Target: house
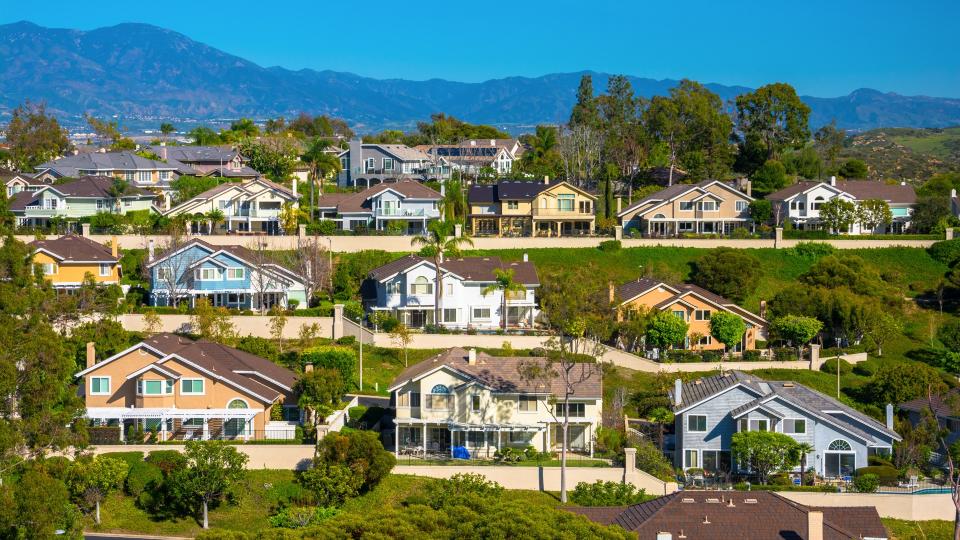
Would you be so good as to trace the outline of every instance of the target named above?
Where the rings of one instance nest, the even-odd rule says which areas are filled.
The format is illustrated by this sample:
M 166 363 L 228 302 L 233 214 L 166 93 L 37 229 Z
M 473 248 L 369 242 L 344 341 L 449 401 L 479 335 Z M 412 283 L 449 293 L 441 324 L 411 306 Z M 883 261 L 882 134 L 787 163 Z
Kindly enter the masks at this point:
M 432 157 L 420 150 L 401 144 L 384 144 L 364 143 L 360 140 L 352 140 L 347 149 L 338 154 L 341 162 L 341 170 L 338 176 L 338 186 L 343 187 L 360 187 L 367 188 L 376 184 L 405 178 L 423 181 L 432 180 L 442 180 L 450 177 L 450 169 L 449 165 Z
M 435 158 L 444 158 L 453 169 L 472 175 L 480 173 L 482 169 L 489 169 L 497 175 L 504 175 L 509 173 L 513 170 L 513 166 L 523 152 L 524 148 L 517 139 L 470 139 L 459 144 L 441 145 L 421 145 L 414 147 Z
M 45 185 L 52 184 L 52 181 L 44 182 L 33 177 L 32 175 L 19 173 L 5 174 L 0 175 L 0 180 L 5 186 L 7 198 L 9 198 L 22 191 L 36 191 Z
M 210 146 L 167 146 L 162 142 L 160 145 L 147 147 L 146 150 L 156 155 L 163 161 L 176 167 L 177 176 L 183 175 L 200 176 L 214 176 L 239 180 L 250 180 L 260 177 L 260 173 L 247 165 L 248 160 L 232 147 Z
M 595 226 L 595 196 L 566 182 L 551 183 L 547 177 L 543 182 L 531 181 L 502 180 L 494 184 L 471 184 L 468 194 L 469 213 L 467 217 L 474 235 L 520 236 L 561 236 L 593 234 Z
M 676 345 L 683 349 L 712 350 L 723 350 L 725 345 L 713 339 L 710 332 L 710 319 L 713 314 L 719 312 L 732 313 L 742 318 L 746 327 L 746 331 L 741 342 L 731 349 L 732 353 L 755 349 L 757 340 L 767 340 L 768 323 L 763 318 L 737 305 L 732 301 L 693 284 L 672 285 L 656 279 L 648 278 L 639 278 L 616 287 L 610 284 L 610 303 L 616 303 L 618 320 L 630 318 L 632 313 L 642 310 L 668 311 L 685 321 L 688 325 L 687 335 L 683 343 Z
M 110 246 L 105 246 L 79 235 L 68 234 L 55 239 L 45 240 L 36 240 L 28 244 L 32 251 L 33 263 L 41 266 L 45 277 L 57 289 L 74 289 L 79 287 L 89 274 L 97 284 L 116 285 L 120 283 L 121 272 L 118 241 L 115 236 Z
M 198 231 L 203 230 L 209 233 L 218 227 L 225 233 L 244 232 L 259 232 L 278 235 L 282 228 L 281 219 L 284 205 L 290 204 L 297 208 L 299 203 L 296 181 L 292 190 L 260 177 L 241 182 L 225 182 L 173 207 L 163 213 L 165 217 L 207 215 L 216 210 L 222 213 L 221 223 L 212 223 L 208 221 L 201 230 L 199 222 L 194 224 Z
M 884 200 L 889 206 L 894 220 L 888 225 L 880 225 L 873 230 L 865 230 L 861 223 L 854 223 L 847 232 L 851 234 L 900 233 L 909 229 L 916 196 L 913 187 L 903 182 L 896 184 L 887 184 L 882 182 L 861 180 L 855 181 L 837 181 L 836 177 L 831 177 L 829 182 L 799 182 L 767 196 L 772 204 L 776 224 L 789 221 L 794 228 L 802 230 L 817 230 L 823 228 L 819 211 L 821 205 L 836 198 L 848 201 L 855 204 L 867 200 Z
M 899 404 L 898 409 L 906 413 L 909 420 L 914 426 L 919 425 L 928 412 L 932 411 L 942 429 L 947 431 L 945 441 L 948 446 L 960 438 L 960 389 L 954 388 L 943 394 L 935 395 L 930 398 L 925 396 Z
M 305 279 L 295 272 L 273 261 L 260 249 L 250 249 L 240 246 L 215 246 L 195 238 L 180 245 L 169 247 L 165 253 L 155 256 L 152 240 L 148 249 L 148 260 L 145 266 L 150 276 L 152 305 L 159 306 L 175 305 L 185 301 L 193 306 L 198 298 L 207 297 L 212 305 L 245 310 L 267 310 L 274 306 L 296 309 L 308 307 Z
M 406 234 L 419 234 L 425 231 L 429 222 L 441 218 L 439 205 L 443 197 L 442 194 L 415 180 L 404 179 L 394 182 L 375 185 L 357 193 L 331 193 L 320 196 L 316 205 L 322 218 L 334 220 L 342 230 L 385 230 L 393 223 L 399 223 Z
M 537 357 L 494 357 L 474 349 L 452 348 L 434 357 L 408 367 L 395 378 L 390 386 L 391 404 L 395 409 L 394 452 L 417 454 L 451 454 L 455 447 L 464 447 L 471 457 L 492 457 L 497 450 L 509 447 L 525 448 L 531 446 L 538 451 L 558 451 L 562 444 L 562 423 L 565 415 L 569 420 L 567 449 L 592 455 L 595 431 L 601 424 L 602 398 L 600 369 L 596 364 L 584 363 L 575 367 L 572 376 L 576 382 L 567 408 L 564 379 L 553 371 L 541 378 L 528 379 L 520 375 L 525 366 L 545 366 L 548 359 Z
M 617 214 L 624 231 L 635 231 L 643 236 L 654 237 L 678 236 L 684 234 L 712 234 L 729 235 L 735 229 L 749 226 L 752 222 L 749 211 L 749 205 L 753 200 L 749 193 L 742 192 L 728 184 L 717 180 L 704 180 L 694 184 L 676 184 L 642 198 Z
M 565 509 L 603 525 L 617 525 L 636 534 L 640 540 L 694 540 L 734 538 L 745 540 L 769 540 L 774 539 L 813 540 L 888 539 L 888 534 L 874 506 L 814 507 L 801 504 L 777 493 L 764 491 L 699 491 L 685 490 L 634 505 L 613 507 L 566 507 Z
M 132 151 L 112 151 L 110 152 L 98 152 L 80 153 L 45 162 L 36 168 L 36 177 L 75 178 L 86 176 L 106 176 L 123 180 L 133 187 L 150 190 L 164 198 L 164 207 L 169 207 L 173 189 L 170 183 L 180 174 L 176 164 L 145 158 Z
M 535 266 L 528 261 L 504 263 L 499 257 L 468 257 L 442 260 L 441 264 L 442 294 L 440 301 L 441 326 L 449 328 L 495 330 L 503 327 L 505 314 L 507 328 L 532 328 L 537 315 L 535 289 L 540 285 Z M 432 259 L 409 255 L 372 270 L 362 289 L 365 306 L 372 312 L 388 312 L 408 327 L 419 328 L 434 324 L 436 268 Z M 526 290 L 507 294 L 506 314 L 502 313 L 504 302 L 503 290 L 493 290 L 484 295 L 484 290 L 496 283 L 497 271 L 512 271 L 514 281 L 522 285 Z
M 868 457 L 872 455 L 890 455 L 894 442 L 902 439 L 893 429 L 893 405 L 886 406 L 886 424 L 882 423 L 834 399 L 800 384 L 788 381 L 768 381 L 744 372 L 730 371 L 723 374 L 700 378 L 685 383 L 677 378 L 673 391 L 669 393 L 675 415 L 675 442 L 674 465 L 681 469 L 699 468 L 709 473 L 746 472 L 746 464 L 732 463 L 730 450 L 732 435 L 742 431 L 773 431 L 786 434 L 800 442 L 810 444 L 814 450 L 807 456 L 806 464 L 822 476 L 827 478 L 850 477 L 856 469 L 868 466 Z
M 97 363 L 94 343 L 87 343 L 86 368 L 74 375 L 80 379 L 80 392 L 86 404 L 86 416 L 94 426 L 118 426 L 121 441 L 135 425 L 144 431 L 156 432 L 159 440 L 224 439 L 293 439 L 300 416 L 294 393 L 297 377 L 295 373 L 268 360 L 224 345 L 203 340 L 196 341 L 174 334 L 160 333 Z M 274 408 L 281 408 L 283 421 L 270 421 Z
M 125 214 L 132 211 L 158 211 L 155 205 L 156 195 L 150 191 L 120 182 L 123 192 L 117 192 L 117 181 L 114 177 L 98 176 L 84 176 L 72 181 L 55 185 L 45 185 L 37 189 L 25 189 L 14 194 L 9 203 L 10 209 L 16 218 L 18 226 L 48 226 L 53 218 L 76 220 L 102 213 Z

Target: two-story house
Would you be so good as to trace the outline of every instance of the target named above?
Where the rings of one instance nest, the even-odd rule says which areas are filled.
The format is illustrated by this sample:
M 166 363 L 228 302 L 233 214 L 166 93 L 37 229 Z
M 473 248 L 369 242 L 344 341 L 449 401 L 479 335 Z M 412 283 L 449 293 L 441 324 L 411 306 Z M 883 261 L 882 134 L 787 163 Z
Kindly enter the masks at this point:
M 415 148 L 420 150 L 435 158 L 442 158 L 454 169 L 470 175 L 476 175 L 484 169 L 488 169 L 498 175 L 509 174 L 524 148 L 517 139 L 470 139 L 459 144 L 443 145 L 420 145 Z
M 367 188 L 379 183 L 407 178 L 423 181 L 447 179 L 450 175 L 450 166 L 442 159 L 433 158 L 421 150 L 401 144 L 386 144 L 364 143 L 360 140 L 351 140 L 347 149 L 338 155 L 341 162 L 341 170 L 338 176 L 338 185 L 342 187 L 358 187 Z
M 832 176 L 828 182 L 799 182 L 767 196 L 772 204 L 776 225 L 789 221 L 794 228 L 802 230 L 818 230 L 823 228 L 820 218 L 820 208 L 824 203 L 838 198 L 855 204 L 868 200 L 879 200 L 887 203 L 892 213 L 892 222 L 888 225 L 883 223 L 872 230 L 865 229 L 861 223 L 855 221 L 846 233 L 850 234 L 901 233 L 909 229 L 916 196 L 913 187 L 903 182 L 896 184 L 888 184 L 877 181 L 839 181 Z
M 509 447 L 533 447 L 538 451 L 556 451 L 562 447 L 562 421 L 568 418 L 567 449 L 592 455 L 596 428 L 601 425 L 602 404 L 601 375 L 597 364 L 583 363 L 573 368 L 573 391 L 567 408 L 564 379 L 553 370 L 545 369 L 549 360 L 538 357 L 496 357 L 471 349 L 454 348 L 407 368 L 395 378 L 390 387 L 391 404 L 395 409 L 395 452 L 415 454 L 451 454 L 455 446 L 465 448 L 472 458 L 492 457 L 497 450 Z M 525 378 L 520 372 L 546 372 L 542 378 Z
M 86 176 L 66 183 L 54 185 L 45 185 L 35 190 L 23 190 L 14 194 L 9 203 L 10 209 L 16 218 L 18 226 L 47 226 L 52 218 L 63 218 L 69 220 L 76 220 L 102 213 L 126 214 L 127 212 L 144 210 L 159 211 L 154 204 L 156 197 L 152 192 L 137 187 L 122 183 L 122 192 L 117 191 L 117 178 L 100 176 Z
M 902 439 L 893 428 L 893 405 L 887 405 L 885 424 L 828 396 L 797 383 L 788 381 L 767 381 L 749 373 L 731 371 L 724 374 L 700 378 L 685 383 L 677 378 L 673 391 L 669 393 L 675 415 L 675 466 L 682 469 L 701 468 L 708 472 L 748 472 L 749 465 L 733 463 L 731 459 L 731 441 L 734 433 L 746 431 L 773 431 L 785 434 L 801 442 L 810 444 L 813 448 L 805 462 L 821 476 L 831 478 L 851 476 L 857 468 L 868 466 L 869 455 L 891 455 L 893 443 Z
M 106 285 L 120 284 L 121 271 L 118 240 L 114 237 L 109 247 L 78 235 L 68 234 L 55 239 L 36 240 L 28 244 L 33 254 L 32 262 L 41 266 L 44 276 L 57 289 L 75 289 L 81 286 L 87 276 L 91 276 L 96 283 Z
M 405 179 L 397 181 L 373 186 L 357 193 L 337 193 L 323 194 L 315 204 L 323 219 L 330 219 L 338 223 L 340 230 L 386 230 L 390 223 L 400 222 L 407 234 L 419 234 L 425 231 L 429 222 L 441 218 L 439 205 L 443 197 L 442 194 L 415 180 Z
M 179 174 L 177 165 L 143 157 L 132 151 L 117 151 L 115 152 L 98 152 L 80 153 L 45 162 L 36 168 L 38 178 L 51 176 L 55 178 L 76 178 L 84 176 L 106 176 L 124 180 L 131 186 L 152 191 L 164 198 L 164 208 L 168 208 L 173 195 L 171 183 Z
M 251 249 L 241 246 L 215 246 L 195 238 L 181 244 L 168 247 L 164 253 L 155 256 L 152 241 L 149 246 L 146 267 L 150 277 L 152 306 L 168 306 L 186 302 L 193 306 L 198 298 L 205 296 L 213 306 L 264 311 L 274 306 L 298 309 L 308 307 L 305 279 L 295 272 L 275 262 L 262 249 Z
M 435 288 L 437 272 L 432 259 L 409 255 L 372 270 L 362 288 L 365 304 L 368 310 L 376 312 L 387 312 L 409 327 L 418 328 L 435 324 L 449 328 L 496 330 L 505 326 L 509 328 L 533 328 L 537 314 L 535 292 L 540 283 L 535 266 L 528 261 L 504 263 L 499 257 L 469 257 L 443 260 L 440 267 L 442 292 L 439 311 L 442 320 L 435 322 L 436 293 Z M 513 273 L 513 280 L 525 287 L 523 292 L 506 293 L 506 313 L 503 313 L 504 295 L 503 290 L 483 291 L 496 283 L 496 270 Z
M 177 168 L 177 175 L 206 176 L 214 176 L 228 178 L 235 180 L 249 180 L 261 177 L 260 173 L 247 165 L 248 160 L 232 147 L 208 146 L 167 146 L 162 143 L 157 146 L 146 147 L 146 150 L 153 153 L 163 161 Z
M 960 439 L 960 389 L 955 388 L 932 396 L 925 396 L 899 404 L 897 408 L 905 413 L 909 421 L 915 426 L 921 425 L 928 414 L 932 414 L 946 434 L 945 441 L 948 446 Z
M 768 324 L 763 318 L 737 305 L 732 301 L 693 284 L 669 284 L 657 279 L 647 278 L 639 278 L 616 287 L 610 284 L 610 303 L 617 303 L 617 314 L 618 320 L 629 318 L 636 312 L 654 310 L 670 312 L 688 324 L 687 334 L 683 342 L 676 344 L 677 348 L 703 350 L 723 350 L 724 345 L 712 337 L 710 331 L 710 320 L 713 314 L 720 312 L 732 313 L 743 319 L 746 329 L 742 341 L 730 350 L 734 352 L 755 349 L 757 339 L 766 340 Z
M 728 184 L 717 180 L 706 180 L 693 184 L 676 184 L 642 198 L 617 214 L 625 232 L 633 230 L 644 236 L 655 237 L 679 236 L 685 234 L 710 234 L 727 235 L 737 228 L 750 226 L 749 204 L 753 199 L 749 193 L 742 192 Z
M 471 185 L 468 194 L 469 213 L 467 217 L 474 235 L 521 236 L 563 236 L 592 234 L 595 227 L 596 196 L 566 182 L 551 182 L 547 177 L 543 182 L 533 181 L 501 180 L 495 184 Z
M 263 178 L 256 178 L 242 182 L 225 182 L 177 205 L 164 213 L 166 217 L 183 216 L 207 215 L 216 210 L 222 213 L 222 222 L 212 223 L 208 220 L 205 228 L 199 229 L 200 223 L 195 223 L 199 231 L 216 232 L 217 228 L 222 232 L 228 233 L 241 232 L 259 232 L 276 235 L 281 229 L 281 215 L 285 204 L 291 204 L 295 207 L 299 205 L 295 180 L 292 190 Z
M 80 390 L 86 406 L 85 416 L 96 426 L 118 426 L 121 441 L 134 426 L 145 432 L 154 432 L 159 440 L 292 439 L 300 416 L 294 392 L 297 377 L 295 373 L 268 360 L 240 350 L 204 340 L 195 341 L 175 334 L 160 333 L 97 363 L 95 343 L 87 343 L 86 368 L 74 375 L 81 379 Z M 273 408 L 282 408 L 282 422 L 271 422 L 271 413 Z
M 53 184 L 52 180 L 46 182 L 36 178 L 29 174 L 15 173 L 10 175 L 0 174 L 0 181 L 2 181 L 5 187 L 7 197 L 10 198 L 22 191 L 37 191 L 45 185 Z

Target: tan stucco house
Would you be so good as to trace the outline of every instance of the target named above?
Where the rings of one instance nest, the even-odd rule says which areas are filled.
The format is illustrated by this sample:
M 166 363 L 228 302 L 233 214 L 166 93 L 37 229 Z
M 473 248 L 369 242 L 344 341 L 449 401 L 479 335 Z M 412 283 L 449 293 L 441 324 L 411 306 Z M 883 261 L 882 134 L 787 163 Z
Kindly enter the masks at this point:
M 87 418 L 96 426 L 119 426 L 121 441 L 131 425 L 156 433 L 159 440 L 222 439 L 292 439 L 301 416 L 293 393 L 297 377 L 295 373 L 268 360 L 230 347 L 204 340 L 195 341 L 175 334 L 160 333 L 97 363 L 94 343 L 88 344 L 86 368 L 76 374 L 80 381 L 80 391 L 85 401 Z M 270 421 L 272 409 L 281 408 L 283 421 Z
M 35 240 L 29 244 L 32 251 L 32 263 L 40 266 L 45 278 L 57 289 L 75 289 L 81 286 L 89 274 L 97 284 L 108 285 L 120 284 L 121 272 L 118 241 L 115 236 L 110 246 L 105 246 L 82 236 L 70 234 L 58 238 L 49 240 Z
M 726 183 L 716 180 L 705 180 L 694 184 L 676 184 L 640 199 L 617 214 L 624 231 L 636 231 L 643 236 L 658 237 L 679 236 L 685 234 L 710 234 L 727 235 L 737 228 L 750 226 L 749 204 L 754 200 L 749 193 L 745 193 Z
M 473 184 L 468 193 L 468 220 L 474 235 L 519 236 L 563 236 L 593 234 L 595 227 L 596 196 L 566 182 L 551 183 L 548 179 L 541 181 L 502 180 L 494 184 Z

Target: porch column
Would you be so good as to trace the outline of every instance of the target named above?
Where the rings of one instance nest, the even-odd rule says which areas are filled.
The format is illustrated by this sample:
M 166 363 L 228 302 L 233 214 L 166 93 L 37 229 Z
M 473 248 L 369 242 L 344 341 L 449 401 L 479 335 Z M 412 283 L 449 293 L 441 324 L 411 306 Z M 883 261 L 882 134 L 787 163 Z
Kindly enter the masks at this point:
M 395 443 L 394 452 L 395 456 L 399 457 L 399 441 L 400 439 L 399 434 L 400 428 L 399 424 L 397 424 L 395 430 Z
M 204 417 L 203 421 L 202 440 L 208 440 L 210 435 L 209 432 L 208 418 Z
M 543 452 L 550 452 L 551 448 L 551 444 L 550 437 L 551 427 L 549 423 L 546 424 L 544 439 L 544 444 L 545 446 Z
M 250 434 L 252 430 L 253 425 L 253 418 L 248 419 L 244 419 L 245 424 L 244 425 L 244 440 L 249 442 L 250 438 Z
M 593 424 L 590 424 L 590 432 L 585 435 L 589 438 L 589 456 L 592 458 L 594 454 L 594 444 L 593 433 L 595 433 L 595 428 Z
M 120 433 L 119 438 L 120 442 L 124 443 L 125 441 L 125 432 L 124 427 L 125 429 L 124 420 L 122 416 L 118 419 Z
M 562 235 L 562 222 L 558 221 L 556 222 L 557 230 L 557 236 L 559 239 Z
M 160 426 L 161 440 L 165 441 L 167 437 L 166 423 L 166 419 L 165 415 L 161 414 L 160 421 Z
M 423 436 L 422 439 L 423 453 L 424 459 L 426 458 L 427 446 L 427 426 L 425 422 L 423 425 L 422 432 Z

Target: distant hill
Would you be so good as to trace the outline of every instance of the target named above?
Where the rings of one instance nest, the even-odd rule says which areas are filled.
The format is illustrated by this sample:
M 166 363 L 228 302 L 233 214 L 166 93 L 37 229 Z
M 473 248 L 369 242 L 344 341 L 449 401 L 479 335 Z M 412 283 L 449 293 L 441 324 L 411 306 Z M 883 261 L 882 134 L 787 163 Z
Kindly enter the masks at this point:
M 143 24 L 125 24 L 88 31 L 44 28 L 26 21 L 0 26 L 0 115 L 26 99 L 46 101 L 50 108 L 64 115 L 97 114 L 122 114 L 128 117 L 213 119 L 219 118 L 291 116 L 303 111 L 341 116 L 362 130 L 406 126 L 441 111 L 472 122 L 519 127 L 567 120 L 582 72 L 498 79 L 474 84 L 441 80 L 413 81 L 397 79 L 380 80 L 343 72 L 266 68 L 195 41 L 174 31 Z M 960 99 L 900 96 L 864 89 L 839 98 L 804 97 L 813 109 L 811 124 L 816 127 L 836 118 L 841 127 L 860 130 L 883 126 L 942 127 L 960 124 Z M 679 81 L 630 77 L 638 94 L 648 96 L 664 94 Z M 745 87 L 710 84 L 706 85 L 726 100 L 751 89 Z M 595 88 L 604 89 L 608 75 L 595 72 Z
M 841 155 L 846 158 L 857 158 L 866 162 L 872 177 L 886 179 L 921 180 L 941 172 L 960 171 L 960 126 L 945 129 L 887 128 L 872 130 L 856 135 L 848 140 L 848 144 Z

